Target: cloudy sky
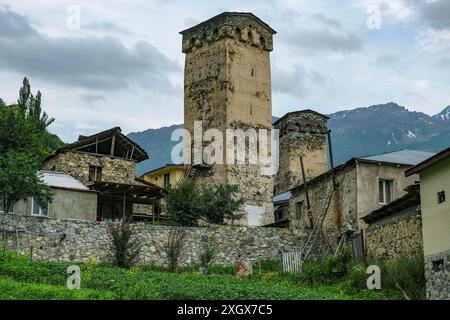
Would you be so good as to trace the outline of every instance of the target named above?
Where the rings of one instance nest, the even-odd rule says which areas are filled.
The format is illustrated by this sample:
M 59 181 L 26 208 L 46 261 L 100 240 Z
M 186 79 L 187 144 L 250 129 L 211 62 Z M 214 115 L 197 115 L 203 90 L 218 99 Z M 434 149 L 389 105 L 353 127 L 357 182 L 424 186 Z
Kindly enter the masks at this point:
M 42 90 L 44 109 L 57 119 L 50 129 L 68 143 L 80 134 L 88 134 L 118 125 L 127 133 L 183 122 L 183 72 L 184 56 L 181 52 L 181 37 L 178 32 L 224 11 L 253 12 L 277 31 L 272 54 L 273 114 L 278 117 L 289 111 L 311 108 L 323 113 L 327 113 L 393 101 L 414 110 L 434 115 L 450 104 L 450 0 L 269 0 L 265 1 L 203 0 L 106 0 L 101 2 L 84 0 L 0 0 L 0 96 L 7 103 L 15 102 L 23 76 L 30 77 L 32 90 Z

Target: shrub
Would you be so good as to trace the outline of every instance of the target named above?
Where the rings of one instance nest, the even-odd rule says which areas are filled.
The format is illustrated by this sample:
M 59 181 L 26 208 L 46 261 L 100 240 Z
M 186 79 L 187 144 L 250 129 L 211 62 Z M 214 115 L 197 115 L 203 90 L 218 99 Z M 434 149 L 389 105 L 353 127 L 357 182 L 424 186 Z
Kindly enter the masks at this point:
M 116 224 L 111 224 L 109 229 L 112 238 L 113 250 L 112 256 L 114 265 L 125 268 L 130 268 L 135 265 L 138 261 L 138 257 L 141 249 L 141 245 L 136 239 L 132 239 L 133 231 L 132 227 L 129 223 L 123 222 Z
M 184 229 L 176 227 L 172 227 L 169 232 L 167 238 L 164 248 L 165 253 L 168 264 L 168 268 L 171 273 L 177 271 L 179 262 L 179 258 L 181 254 L 182 249 L 184 246 L 184 241 L 186 236 L 186 232 Z
M 200 260 L 200 267 L 203 273 L 207 275 L 209 267 L 217 252 L 217 246 L 213 242 L 211 243 L 208 239 L 204 246 L 199 258 Z

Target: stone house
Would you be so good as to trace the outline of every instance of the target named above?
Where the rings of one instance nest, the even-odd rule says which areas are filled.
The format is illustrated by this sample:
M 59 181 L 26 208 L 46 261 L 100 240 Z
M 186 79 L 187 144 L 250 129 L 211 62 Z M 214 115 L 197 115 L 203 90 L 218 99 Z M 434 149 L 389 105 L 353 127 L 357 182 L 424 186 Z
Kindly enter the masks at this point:
M 450 299 L 450 203 L 449 199 L 450 189 L 450 147 L 407 170 L 404 174 L 408 177 L 420 174 L 420 194 L 422 214 L 423 247 L 425 262 L 425 270 L 427 293 L 428 298 L 433 299 Z
M 154 207 L 158 205 L 163 189 L 142 179 L 136 178 L 135 173 L 136 163 L 148 159 L 147 153 L 137 144 L 121 133 L 120 127 L 116 127 L 87 137 L 81 135 L 78 141 L 67 145 L 54 151 L 46 157 L 44 165 L 45 170 L 66 173 L 78 180 L 92 190 L 97 192 L 97 207 L 96 220 L 100 221 L 109 220 L 129 219 L 144 214 L 152 214 Z M 143 205 L 146 209 L 142 212 L 136 212 L 138 205 Z
M 359 234 L 363 244 L 364 242 L 366 225 L 363 219 L 366 215 L 399 198 L 406 194 L 405 188 L 419 180 L 418 174 L 405 177 L 404 171 L 432 155 L 432 153 L 410 150 L 400 150 L 392 152 L 371 156 L 355 158 L 304 183 L 291 189 L 292 196 L 290 200 L 289 220 L 291 229 L 307 232 L 312 224 L 310 220 L 316 221 L 318 216 L 326 210 L 326 214 L 323 223 L 324 234 L 328 237 L 327 242 L 334 246 L 345 230 L 351 230 Z M 328 209 L 324 206 L 328 197 L 330 199 Z M 309 202 L 311 209 L 307 211 Z
M 422 219 L 420 205 L 420 188 L 418 183 L 407 188 L 407 194 L 375 211 L 362 218 L 367 225 L 366 232 L 366 242 L 367 254 L 381 260 L 394 260 L 400 257 L 405 256 L 409 257 L 423 254 Z
M 96 191 L 91 190 L 85 185 L 68 174 L 56 172 L 40 171 L 38 175 L 41 181 L 46 185 L 50 187 L 53 193 L 52 201 L 47 203 L 47 207 L 40 207 L 36 200 L 32 197 L 25 201 L 16 202 L 9 213 L 19 215 L 56 218 L 57 219 L 74 219 L 95 221 L 97 217 L 97 195 Z M 4 213 L 1 207 L 0 208 L 0 213 Z

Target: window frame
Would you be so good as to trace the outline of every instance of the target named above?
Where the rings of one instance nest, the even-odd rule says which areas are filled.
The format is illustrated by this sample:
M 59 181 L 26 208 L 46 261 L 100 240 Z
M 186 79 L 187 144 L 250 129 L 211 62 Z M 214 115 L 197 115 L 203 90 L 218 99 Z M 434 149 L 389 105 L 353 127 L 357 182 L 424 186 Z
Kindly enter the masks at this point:
M 50 203 L 48 199 L 47 201 L 47 213 L 45 214 L 41 213 L 44 211 L 37 203 L 34 198 L 35 197 L 31 197 L 31 215 L 37 217 L 49 217 L 50 207 Z M 39 209 L 38 214 L 35 214 L 34 212 L 35 206 L 35 202 Z
M 170 171 L 169 173 L 165 173 L 163 177 L 164 181 L 163 182 L 164 188 L 166 189 L 170 187 Z
M 100 182 L 102 181 L 103 167 L 98 165 L 89 165 L 89 181 L 92 182 Z M 91 169 L 93 169 L 94 173 L 94 177 L 92 179 L 91 174 Z
M 380 205 L 386 205 L 392 202 L 394 197 L 393 192 L 394 180 L 392 179 L 379 179 L 378 186 L 379 193 L 378 197 L 378 201 Z M 390 187 L 389 190 L 389 200 L 388 202 L 387 191 L 387 185 L 388 183 Z M 382 184 L 382 188 L 380 188 L 380 184 Z
M 446 197 L 445 190 L 443 190 L 437 193 L 437 202 L 438 204 L 442 204 L 442 203 L 446 202 Z M 442 195 L 442 199 L 441 197 Z
M 301 201 L 297 201 L 295 204 L 295 216 L 297 220 L 301 220 L 303 217 L 304 206 L 304 202 L 303 200 Z

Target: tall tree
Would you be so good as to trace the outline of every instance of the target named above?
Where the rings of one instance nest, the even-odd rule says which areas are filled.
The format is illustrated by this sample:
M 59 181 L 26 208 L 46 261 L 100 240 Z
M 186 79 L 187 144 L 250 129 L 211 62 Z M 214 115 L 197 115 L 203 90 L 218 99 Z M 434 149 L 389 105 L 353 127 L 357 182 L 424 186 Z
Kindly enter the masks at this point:
M 45 142 L 46 128 L 55 120 L 47 115 L 41 108 L 41 94 L 38 90 L 36 97 L 31 93 L 30 85 L 28 79 L 24 78 L 22 87 L 19 92 L 19 97 L 17 105 L 10 106 L 6 106 L 4 102 L 0 100 L 0 199 L 3 203 L 4 212 L 9 212 L 15 202 L 26 199 L 33 196 L 41 207 L 45 207 L 47 202 L 46 200 L 51 198 L 51 190 L 41 181 L 37 175 L 37 171 L 41 169 L 44 158 L 48 151 Z

